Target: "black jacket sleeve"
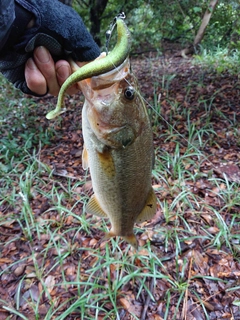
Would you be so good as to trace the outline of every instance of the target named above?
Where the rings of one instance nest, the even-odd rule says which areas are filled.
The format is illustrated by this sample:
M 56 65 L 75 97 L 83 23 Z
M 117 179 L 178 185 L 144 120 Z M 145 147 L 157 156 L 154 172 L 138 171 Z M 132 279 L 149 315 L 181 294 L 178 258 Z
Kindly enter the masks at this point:
M 77 61 L 89 61 L 94 59 L 100 54 L 100 50 L 85 26 L 79 15 L 70 7 L 63 4 L 57 0 L 15 0 L 15 18 L 11 26 L 11 29 L 7 40 L 0 51 L 0 70 L 6 78 L 10 80 L 15 86 L 24 92 L 36 95 L 28 89 L 24 75 L 25 63 L 33 54 L 34 49 L 39 46 L 45 46 L 51 53 L 55 61 L 62 59 L 66 59 L 70 57 Z M 32 18 L 35 22 L 33 27 L 27 29 L 27 25 Z
M 10 33 L 11 27 L 15 18 L 14 0 L 1 0 L 0 3 L 0 49 L 1 50 L 7 40 Z

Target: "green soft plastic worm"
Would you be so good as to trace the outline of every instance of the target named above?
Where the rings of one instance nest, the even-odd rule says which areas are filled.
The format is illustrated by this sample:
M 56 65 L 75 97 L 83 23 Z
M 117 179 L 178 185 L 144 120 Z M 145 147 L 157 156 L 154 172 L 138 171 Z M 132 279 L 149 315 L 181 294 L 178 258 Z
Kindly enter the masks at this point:
M 61 114 L 64 110 L 62 109 L 64 97 L 64 95 L 67 89 L 76 83 L 85 79 L 100 75 L 110 71 L 114 69 L 122 64 L 129 54 L 131 46 L 131 36 L 129 31 L 125 23 L 122 18 L 118 17 L 116 18 L 117 30 L 117 43 L 112 51 L 105 57 L 101 59 L 93 61 L 87 64 L 80 68 L 71 75 L 66 80 L 63 84 L 60 90 L 58 97 L 57 105 L 55 109 L 51 111 L 47 114 L 46 118 L 50 120 Z

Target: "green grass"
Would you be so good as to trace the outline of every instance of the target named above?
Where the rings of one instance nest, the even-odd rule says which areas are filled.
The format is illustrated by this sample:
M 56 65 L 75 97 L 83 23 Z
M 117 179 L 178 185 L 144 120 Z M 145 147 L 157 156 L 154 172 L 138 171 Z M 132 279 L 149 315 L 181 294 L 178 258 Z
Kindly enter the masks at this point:
M 14 257 L 13 261 L 4 263 L 4 268 L 0 269 L 0 278 L 3 283 L 9 279 L 16 281 L 12 296 L 8 299 L 0 299 L 0 307 L 8 312 L 7 320 L 16 315 L 22 319 L 125 319 L 128 315 L 132 319 L 141 319 L 142 309 L 148 299 L 151 310 L 158 309 L 163 319 L 185 319 L 187 302 L 192 301 L 194 307 L 201 311 L 206 319 L 210 319 L 206 296 L 211 300 L 212 292 L 201 293 L 200 287 L 208 283 L 210 287 L 219 289 L 228 283 L 228 278 L 220 277 L 214 274 L 215 260 L 210 260 L 210 256 L 218 253 L 220 259 L 231 255 L 233 261 L 239 262 L 240 241 L 239 184 L 217 177 L 214 173 L 215 159 L 209 151 L 213 147 L 219 150 L 218 130 L 214 122 L 215 117 L 229 125 L 229 129 L 237 139 L 239 125 L 234 117 L 230 119 L 218 109 L 214 102 L 214 98 L 199 97 L 198 106 L 203 116 L 200 121 L 192 116 L 192 110 L 185 108 L 170 97 L 169 90 L 174 77 L 163 78 L 162 84 L 167 92 L 166 100 L 170 107 L 166 117 L 159 98 L 155 96 L 152 114 L 155 138 L 158 142 L 156 149 L 156 160 L 153 172 L 153 182 L 158 198 L 158 213 L 161 221 L 155 225 L 144 224 L 136 226 L 135 231 L 143 246 L 137 253 L 118 238 L 105 242 L 100 239 L 109 227 L 108 222 L 88 215 L 84 210 L 90 195 L 83 189 L 88 177 L 78 180 L 56 177 L 50 167 L 41 160 L 40 153 L 44 146 L 51 146 L 53 137 L 58 134 L 53 125 L 36 127 L 36 117 L 40 123 L 46 114 L 37 114 L 38 106 L 34 100 L 29 100 L 2 80 L 2 88 L 0 118 L 1 123 L 0 182 L 0 227 L 4 226 L 6 234 L 11 233 L 0 246 L 6 256 Z M 237 283 L 232 280 L 227 288 L 228 292 L 240 289 Z M 190 99 L 191 84 L 185 99 Z M 235 300 L 232 305 L 237 305 L 240 300 Z M 225 161 L 219 157 L 217 161 Z
M 194 62 L 196 65 L 200 65 L 207 69 L 208 68 L 213 71 L 215 71 L 220 74 L 224 72 L 228 72 L 231 74 L 238 74 L 240 70 L 240 54 L 239 50 L 235 49 L 231 50 L 231 52 L 226 48 L 217 47 L 217 48 L 209 50 L 202 48 L 202 49 L 199 55 L 195 55 L 194 58 Z

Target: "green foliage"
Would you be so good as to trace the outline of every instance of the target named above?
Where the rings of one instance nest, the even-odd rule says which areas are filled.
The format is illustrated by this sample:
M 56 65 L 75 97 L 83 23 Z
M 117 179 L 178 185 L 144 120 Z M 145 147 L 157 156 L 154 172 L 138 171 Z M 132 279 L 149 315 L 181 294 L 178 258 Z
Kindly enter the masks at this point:
M 179 42 L 184 46 L 193 42 L 195 36 L 201 23 L 204 13 L 208 7 L 208 1 L 202 0 L 195 1 L 191 0 L 172 1 L 170 6 L 169 1 L 165 0 L 159 1 L 154 0 L 150 1 L 139 0 L 135 1 L 123 1 L 115 0 L 109 1 L 107 6 L 101 19 L 101 32 L 100 36 L 102 45 L 105 43 L 105 32 L 108 28 L 113 18 L 120 12 L 124 11 L 126 15 L 128 25 L 133 35 L 134 42 L 133 45 L 133 51 L 145 51 L 151 48 L 161 51 L 161 42 L 165 40 L 173 42 Z M 232 1 L 220 0 L 212 16 L 202 43 L 203 47 L 211 48 L 218 45 L 227 46 L 231 41 L 232 34 L 240 31 L 238 19 L 238 1 Z M 88 28 L 90 28 L 89 15 L 92 1 L 73 0 L 73 7 L 82 17 Z M 232 42 L 232 48 L 239 48 L 239 43 Z
M 234 24 L 238 19 L 238 12 L 235 8 L 231 3 L 226 3 L 226 1 L 220 1 L 215 11 L 211 18 L 210 23 L 206 29 L 206 33 L 203 40 L 202 45 L 209 48 L 215 47 L 219 45 L 223 47 L 229 45 L 231 35 L 234 30 Z
M 232 50 L 230 51 L 226 48 L 222 48 L 218 46 L 219 47 L 213 48 L 210 50 L 202 48 L 200 53 L 199 55 L 195 55 L 194 58 L 193 63 L 195 64 L 199 64 L 203 66 L 209 70 L 215 71 L 220 74 L 227 71 L 231 74 L 238 74 L 240 71 L 240 51 L 236 50 Z
M 214 275 L 219 260 L 223 256 L 222 269 L 230 255 L 239 263 L 240 238 L 239 233 L 239 183 L 231 183 L 226 179 L 220 178 L 207 169 L 212 160 L 209 156 L 212 144 L 216 144 L 219 131 L 216 131 L 211 120 L 218 115 L 225 119 L 227 133 L 239 135 L 239 122 L 221 113 L 214 101 L 218 93 L 203 101 L 200 94 L 194 111 L 189 108 L 194 102 L 189 92 L 198 92 L 190 80 L 185 98 L 186 106 L 175 100 L 169 91 L 178 73 L 162 75 L 160 83 L 155 84 L 156 95 L 153 110 L 154 135 L 161 142 L 156 150 L 156 159 L 153 176 L 158 197 L 159 222 L 154 225 L 143 224 L 137 227 L 138 236 L 146 245 L 137 252 L 133 252 L 117 238 L 101 244 L 97 230 L 106 231 L 107 226 L 98 218 L 87 215 L 84 210 L 89 196 L 83 191 L 86 181 L 84 176 L 79 179 L 56 178 L 47 165 L 41 162 L 38 155 L 33 150 L 49 144 L 54 131 L 50 123 L 47 130 L 40 124 L 45 118 L 43 110 L 33 101 L 26 98 L 3 79 L 0 84 L 0 136 L 1 140 L 0 153 L 0 207 L 0 226 L 6 227 L 6 235 L 11 232 L 8 241 L 0 244 L 4 248 L 17 241 L 24 249 L 21 255 L 8 249 L 7 253 L 15 258 L 0 270 L 0 277 L 14 282 L 14 296 L 0 299 L 1 310 L 9 311 L 9 318 L 33 319 L 64 319 L 78 317 L 84 319 L 121 319 L 124 315 L 120 299 L 129 302 L 128 312 L 133 319 L 141 319 L 133 313 L 141 301 L 151 300 L 149 307 L 162 308 L 161 315 L 164 319 L 182 319 L 190 296 L 194 301 L 194 308 L 202 309 L 206 319 L 211 319 L 206 304 L 216 303 L 219 296 L 204 293 L 206 283 L 217 292 L 232 294 L 240 289 L 235 268 L 229 269 L 232 278 L 221 279 Z M 127 17 L 134 40 L 134 48 L 157 46 L 164 36 L 172 40 L 183 34 L 191 41 L 192 35 L 188 28 L 196 30 L 204 12 L 203 1 L 187 1 L 180 1 L 182 13 L 177 11 L 178 3 L 173 1 L 173 7 L 167 6 L 167 1 L 161 1 L 158 13 L 156 0 L 143 7 L 144 2 L 128 11 Z M 240 52 L 234 49 L 230 51 L 219 46 L 213 51 L 202 47 L 199 55 L 195 56 L 196 62 L 219 73 L 226 72 L 239 73 Z M 119 6 L 113 0 L 105 12 L 114 13 L 111 17 L 106 15 L 102 23 L 105 31 Z M 11 279 L 18 266 L 28 270 Z M 190 116 L 202 107 L 201 118 Z M 208 183 L 204 194 L 200 179 Z M 159 86 L 163 92 L 161 100 L 157 94 Z M 209 39 L 213 37 L 214 29 L 209 28 Z M 235 306 L 240 306 L 238 299 L 230 303 Z M 192 246 L 197 239 L 201 245 Z M 169 106 L 165 112 L 163 101 Z M 176 17 L 169 17 L 176 10 Z M 44 303 L 49 309 L 41 309 Z M 198 80 L 198 86 L 205 86 Z M 38 289 L 34 294 L 33 285 Z M 172 144 L 172 149 L 166 148 Z M 216 152 L 221 147 L 215 147 Z
M 1 141 L 0 150 L 0 169 L 7 171 L 13 159 L 21 158 L 32 148 L 39 145 L 43 146 L 49 144 L 54 132 L 53 128 L 50 126 L 46 129 L 41 122 L 42 120 L 37 113 L 37 103 L 23 95 L 20 91 L 15 88 L 1 76 L 0 79 L 0 89 L 1 87 L 0 102 L 1 106 L 0 111 L 0 137 Z

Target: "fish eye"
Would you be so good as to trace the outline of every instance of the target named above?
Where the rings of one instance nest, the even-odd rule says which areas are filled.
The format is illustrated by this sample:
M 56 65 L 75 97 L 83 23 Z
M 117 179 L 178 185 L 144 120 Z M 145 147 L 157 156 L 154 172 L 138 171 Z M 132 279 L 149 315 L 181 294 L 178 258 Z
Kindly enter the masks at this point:
M 124 94 L 125 98 L 129 100 L 133 100 L 135 95 L 135 91 L 133 87 L 129 86 L 131 87 L 126 88 L 124 92 Z

